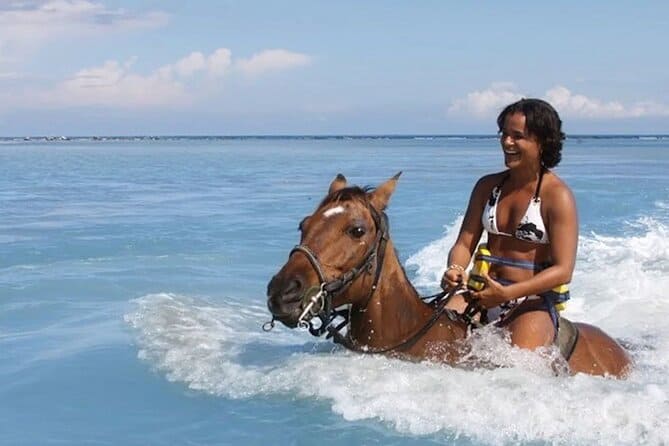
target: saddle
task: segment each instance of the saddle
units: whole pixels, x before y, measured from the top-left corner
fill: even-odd
[[[560,317],[559,322],[559,326],[557,338],[557,345],[562,355],[567,362],[572,355],[579,336],[578,328],[570,321],[566,318]]]

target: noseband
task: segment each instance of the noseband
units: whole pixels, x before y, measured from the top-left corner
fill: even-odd
[[[289,257],[298,252],[304,254],[319,278],[319,286],[306,290],[302,296],[302,303],[304,308],[298,319],[298,326],[309,329],[310,333],[315,336],[320,336],[329,330],[332,335],[332,330],[339,331],[348,321],[348,310],[337,310],[333,308],[332,303],[333,298],[345,290],[365,271],[371,271],[372,264],[376,258],[376,269],[372,286],[362,308],[362,312],[367,307],[376,289],[381,274],[387,241],[389,237],[387,215],[383,212],[379,212],[372,206],[368,204],[368,208],[376,227],[376,235],[374,243],[369,248],[360,262],[354,267],[339,277],[328,281],[316,254],[307,245],[297,245],[291,250]],[[329,327],[337,316],[342,316],[345,320],[334,328]],[[320,325],[316,326],[312,323],[312,319],[317,317],[320,321]],[[320,304],[314,312],[314,306],[318,303]]]

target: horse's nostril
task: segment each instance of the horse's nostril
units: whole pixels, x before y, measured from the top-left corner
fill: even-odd
[[[286,303],[291,303],[299,301],[302,297],[302,293],[303,285],[301,280],[297,278],[289,280],[286,284],[282,294],[283,300]]]
[[[275,305],[281,302],[286,303],[290,303],[298,301],[301,299],[301,294],[303,290],[303,281],[298,277],[284,278],[278,275],[273,277],[268,285],[267,293],[270,299],[276,300]]]
[[[298,293],[301,291],[302,287],[302,283],[299,279],[295,278],[295,279],[289,281],[287,286],[285,290],[285,294],[289,294]]]

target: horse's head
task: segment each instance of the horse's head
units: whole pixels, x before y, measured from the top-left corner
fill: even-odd
[[[354,186],[348,188],[346,178],[340,174],[331,183],[327,195],[312,214],[303,219],[298,227],[301,233],[300,244],[292,250],[287,261],[268,284],[268,307],[274,318],[292,328],[307,322],[317,314],[322,318],[334,308],[346,304],[363,304],[373,290],[375,265],[388,237],[388,229],[384,211],[394,190],[399,174],[372,190]]]

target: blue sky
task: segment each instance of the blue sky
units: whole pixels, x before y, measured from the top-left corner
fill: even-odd
[[[567,133],[669,133],[669,61],[666,48],[669,38],[669,2],[589,1],[537,2],[431,1],[293,1],[23,0],[0,0],[0,135],[273,134],[420,134],[495,133],[495,116],[504,105],[524,96],[548,99],[561,113]]]

